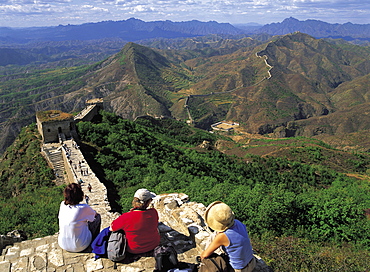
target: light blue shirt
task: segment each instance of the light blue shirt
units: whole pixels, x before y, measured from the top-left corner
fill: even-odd
[[[253,256],[253,252],[249,237],[248,232],[245,225],[238,220],[235,219],[235,224],[224,232],[228,238],[230,243],[229,246],[225,247],[224,248],[229,257],[230,262],[231,266],[235,269],[243,269],[252,260]]]

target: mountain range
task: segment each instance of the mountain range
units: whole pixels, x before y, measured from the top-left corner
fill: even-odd
[[[4,45],[25,44],[49,41],[66,41],[77,40],[82,41],[106,39],[118,39],[135,42],[142,40],[162,38],[181,38],[202,36],[212,34],[229,36],[242,35],[253,35],[265,33],[271,35],[283,35],[299,31],[310,35],[316,38],[326,38],[343,39],[360,43],[370,40],[370,24],[354,24],[350,23],[340,24],[332,24],[317,20],[312,20],[300,21],[292,17],[284,20],[282,22],[263,25],[251,25],[220,23],[214,21],[204,22],[195,20],[182,22],[164,21],[155,21],[147,22],[133,18],[127,20],[117,21],[106,21],[95,23],[87,23],[79,25],[63,25],[47,27],[38,27],[18,28],[0,27],[0,45]]]
[[[304,136],[321,138],[334,136],[358,141],[360,133],[366,136],[370,127],[368,120],[369,106],[370,47],[356,45],[344,41],[340,42],[321,39],[299,32],[277,36],[266,34],[256,34],[250,37],[237,31],[232,35],[223,31],[237,29],[229,24],[192,22],[194,27],[204,25],[204,32],[194,32],[185,24],[172,24],[167,20],[163,25],[182,26],[184,30],[200,36],[169,39],[162,38],[141,40],[136,43],[124,41],[116,37],[105,39],[82,41],[49,41],[13,46],[3,46],[0,50],[2,56],[0,70],[0,130],[0,152],[10,145],[22,127],[35,121],[35,111],[55,109],[71,112],[81,111],[87,99],[103,96],[105,108],[125,118],[134,119],[139,115],[166,116],[182,120],[192,120],[197,127],[209,130],[212,123],[225,119],[239,122],[247,133],[267,134],[277,137]],[[222,25],[221,33],[201,36],[208,27]],[[143,29],[144,22],[131,18],[124,23],[137,23],[137,29]],[[291,18],[281,23],[298,21]],[[370,148],[363,140],[364,149]],[[109,26],[115,22],[103,22]],[[160,29],[155,23],[152,29]],[[70,30],[75,26],[66,26]],[[90,27],[99,23],[84,26]],[[60,26],[55,29],[65,28]]]

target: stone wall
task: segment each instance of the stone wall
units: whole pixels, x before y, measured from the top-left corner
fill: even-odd
[[[66,152],[65,148],[61,148],[63,161],[65,170],[66,171],[66,175],[67,177],[68,183],[77,183],[77,178],[72,165],[69,161],[70,160],[67,156],[67,152]],[[72,140],[67,140],[69,141],[65,141],[65,143],[74,141]]]

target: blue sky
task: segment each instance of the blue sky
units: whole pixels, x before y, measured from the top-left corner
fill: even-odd
[[[364,0],[87,0],[54,0],[50,1],[44,0],[0,0],[0,26],[19,27],[64,25],[71,24],[80,24],[88,22],[97,22],[111,20],[116,21],[128,19],[132,17],[146,21],[168,20],[175,21],[187,21],[192,20],[226,22],[236,24],[255,22],[261,24],[280,22],[289,17],[293,17],[300,20],[314,19],[332,23],[343,23],[350,22],[360,24],[370,24],[370,0]]]

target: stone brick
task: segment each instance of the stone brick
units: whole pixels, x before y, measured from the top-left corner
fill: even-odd
[[[101,269],[105,268],[104,267],[101,259],[93,260],[95,259],[90,259],[86,261],[86,272],[91,272]]]
[[[145,269],[141,268],[127,266],[123,266],[120,271],[123,272],[139,272],[146,271]]]
[[[49,245],[48,244],[46,245],[41,245],[36,248],[36,252],[42,252],[46,253],[50,251]]]
[[[19,253],[20,249],[18,246],[14,246],[14,247],[7,248],[5,256],[5,261],[9,261],[11,262],[16,261],[19,257],[20,251]]]
[[[46,271],[47,267],[47,260],[46,253],[39,253],[30,257],[29,262],[30,271]]]
[[[61,249],[57,249],[49,252],[47,256],[48,256],[48,262],[56,266],[56,267],[65,265],[64,264],[63,253]]]
[[[81,263],[77,263],[79,264],[75,264],[73,267],[73,272],[85,272],[88,270],[86,270],[84,265]]]
[[[3,272],[10,272],[11,270],[10,271],[11,267],[11,263],[7,261],[1,261],[0,264],[0,271]]]
[[[29,270],[29,258],[27,257],[22,257],[17,260],[17,261],[12,263],[11,271],[14,272],[28,272]]]
[[[79,257],[78,253],[73,253],[76,254],[72,257],[66,258],[64,258],[64,260],[67,265],[71,264],[75,264],[80,262],[81,260],[80,255]]]
[[[20,251],[20,257],[24,256],[28,256],[32,254],[34,252],[34,248],[27,248]]]

